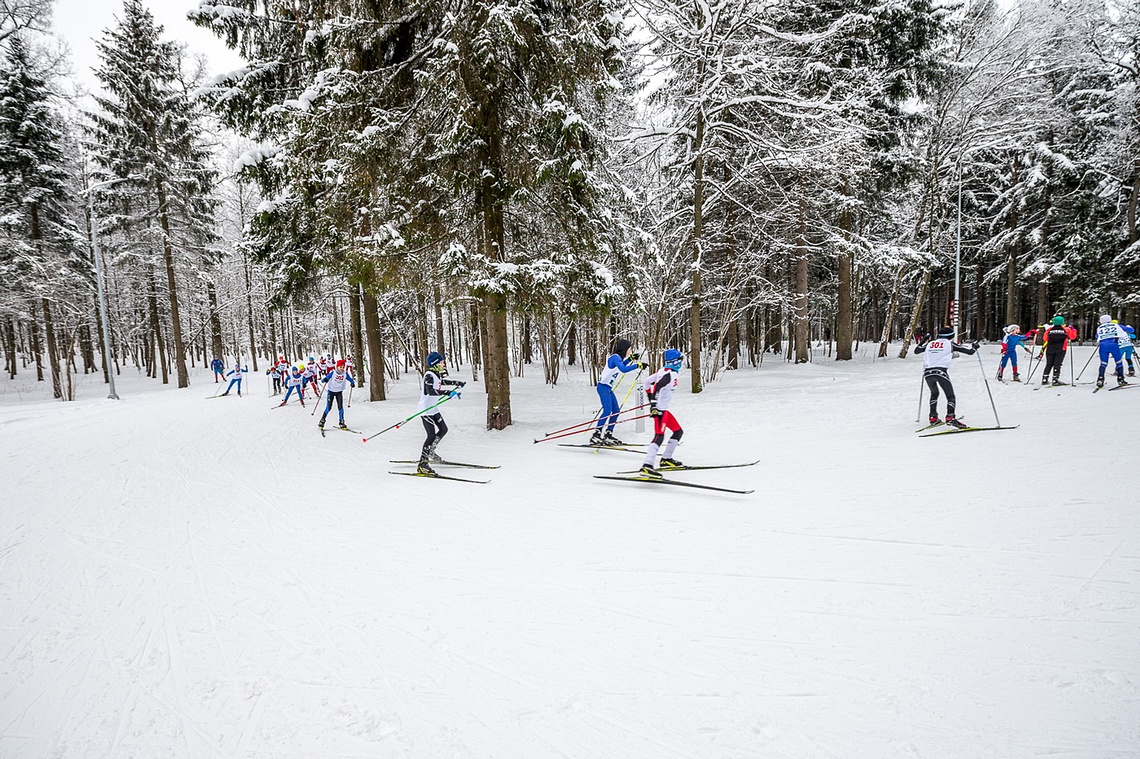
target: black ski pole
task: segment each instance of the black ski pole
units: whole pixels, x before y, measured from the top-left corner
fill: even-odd
[[[1083,372],[1087,369],[1093,358],[1093,357],[1097,355],[1097,351],[1094,347],[1094,349],[1090,355],[1089,359],[1083,367],[1081,372],[1077,374],[1076,380],[1079,380],[1083,374]]]
[[[998,427],[1001,427],[996,407],[984,368],[980,353],[980,349],[975,351],[979,361],[979,365],[987,390],[989,397],[995,416],[995,421]]]
[[[924,393],[925,381],[925,377],[920,375],[920,393],[919,400],[918,409],[915,422],[920,424],[921,418],[922,402]]]
[[[1036,369],[1040,364],[1045,352],[1045,347],[1042,346],[1035,363],[1031,354],[1031,370],[1026,381],[1027,385],[1032,382],[1033,375]]]

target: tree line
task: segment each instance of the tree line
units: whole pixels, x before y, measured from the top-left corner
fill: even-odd
[[[205,0],[188,15],[242,55],[244,67],[210,80],[164,35],[140,0],[126,0],[116,24],[102,36],[95,107],[67,111],[25,39],[45,29],[15,28],[0,40],[6,51],[0,106],[4,206],[0,330],[9,374],[31,359],[66,398],[72,371],[94,371],[108,338],[114,362],[187,386],[187,366],[222,354],[252,361],[330,351],[357,356],[368,367],[371,398],[384,399],[384,385],[438,347],[486,383],[488,428],[511,424],[510,381],[538,363],[551,384],[569,367],[595,374],[615,336],[633,337],[651,357],[670,345],[686,349],[694,393],[725,371],[770,360],[813,361],[813,341],[834,341],[834,358],[849,361],[857,350],[906,356],[913,336],[957,318],[962,334],[993,340],[1009,322],[1035,326],[1061,312],[1086,335],[1100,312],[1135,323],[1140,281],[1140,7],[1117,2],[873,2],[681,3],[670,0],[419,2]],[[93,290],[92,229],[102,241],[108,279],[110,336],[101,334]]]

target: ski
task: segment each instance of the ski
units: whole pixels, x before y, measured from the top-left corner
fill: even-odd
[[[761,462],[759,460],[749,463],[725,465],[698,465],[694,466],[684,465],[678,467],[664,466],[659,466],[657,470],[662,472],[683,471],[710,470],[733,468],[744,468],[753,466]],[[619,472],[619,474],[636,474],[638,470]]]
[[[585,444],[557,444],[561,447],[569,447],[598,450],[608,450],[628,452],[644,455],[646,452],[643,446],[639,446],[640,449],[629,446],[601,446]]]
[[[467,479],[437,474],[426,474],[418,472],[389,472],[389,474],[407,476],[446,480],[470,483],[475,484],[488,484],[489,481],[484,481]]]
[[[944,422],[940,421],[935,423],[930,424],[915,431],[917,433],[921,433],[938,427],[943,426]]]
[[[1140,385],[1130,383],[1123,385],[1117,385],[1108,389],[1109,391],[1113,391],[1127,388],[1140,386]]]
[[[685,487],[720,492],[736,494],[749,494],[754,492],[754,490],[739,490],[685,482],[660,478],[640,476],[595,475],[595,479],[613,480],[631,482],[643,482],[653,484],[658,484]]]
[[[458,467],[474,469],[489,470],[502,468],[497,465],[485,465],[441,460],[429,462],[433,465],[437,465]],[[418,460],[391,460],[390,463],[415,465],[419,463]]]
[[[930,437],[969,432],[999,430],[1016,429],[1020,425],[1013,425],[1011,426],[977,427],[951,428],[919,436],[925,438]]]

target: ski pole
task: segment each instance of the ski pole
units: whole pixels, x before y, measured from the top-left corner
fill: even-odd
[[[597,415],[594,418],[588,421],[572,425],[546,434],[544,439],[548,439],[554,436],[583,427],[588,429],[576,431],[588,431],[589,427],[597,422]],[[641,404],[641,405],[620,411],[618,415],[632,412],[646,407],[649,404]],[[537,442],[542,442],[542,439],[534,441]]]
[[[1026,381],[1027,386],[1032,381],[1033,375],[1036,370],[1037,366],[1039,366],[1045,353],[1045,348],[1043,345],[1040,352],[1038,355],[1035,364],[1031,353],[1031,370]]]
[[[925,383],[925,377],[920,375],[920,392],[918,408],[915,423],[919,423],[921,419],[922,401],[924,393]]]
[[[319,401],[324,394],[325,390],[327,387],[327,383],[324,384],[319,392],[315,402],[313,411],[311,412],[311,416],[315,415],[316,408],[319,404]]]
[[[390,430],[400,428],[409,421],[426,413],[436,408],[457,395],[449,395],[440,401],[426,409],[419,411],[405,419],[386,428],[377,433],[363,438],[363,443],[382,434]]]
[[[979,350],[975,351],[978,358],[980,370],[982,374],[993,410],[995,415],[995,423],[1000,427],[1000,422],[992,394],[984,368]]]
[[[350,384],[348,397],[346,407],[351,408],[351,402],[352,392],[354,388],[354,384]]]
[[[533,443],[538,443],[585,433],[590,432],[592,428],[586,428],[573,430],[559,434],[555,434],[542,439],[534,440]],[[644,414],[638,416],[622,419],[615,423],[616,424],[647,418],[652,415],[648,414]]]
[[[1073,354],[1073,349],[1075,346],[1070,345],[1069,351],[1070,375],[1070,387],[1075,387],[1074,368],[1075,360]]]
[[[637,381],[640,377],[643,372],[643,368],[640,368],[635,376],[633,381],[621,403],[619,406],[619,410],[622,406],[623,407],[633,389],[637,386]]]
[[[1094,348],[1088,360],[1080,373],[1078,373],[1076,379],[1080,379],[1083,374],[1083,372],[1087,369],[1093,358],[1093,357],[1097,355],[1097,350]]]

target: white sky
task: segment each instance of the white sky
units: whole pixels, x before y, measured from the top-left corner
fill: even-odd
[[[104,30],[114,25],[116,16],[122,15],[122,0],[55,0],[53,18],[54,32],[69,46],[73,78],[89,90],[98,89],[98,83],[91,71],[99,62],[94,39],[102,37]],[[208,30],[197,27],[186,18],[186,11],[197,7],[198,0],[144,0],[144,4],[163,28],[162,39],[185,43],[189,55],[202,54],[208,59],[208,73],[212,75],[236,69],[242,65],[241,58]]]

